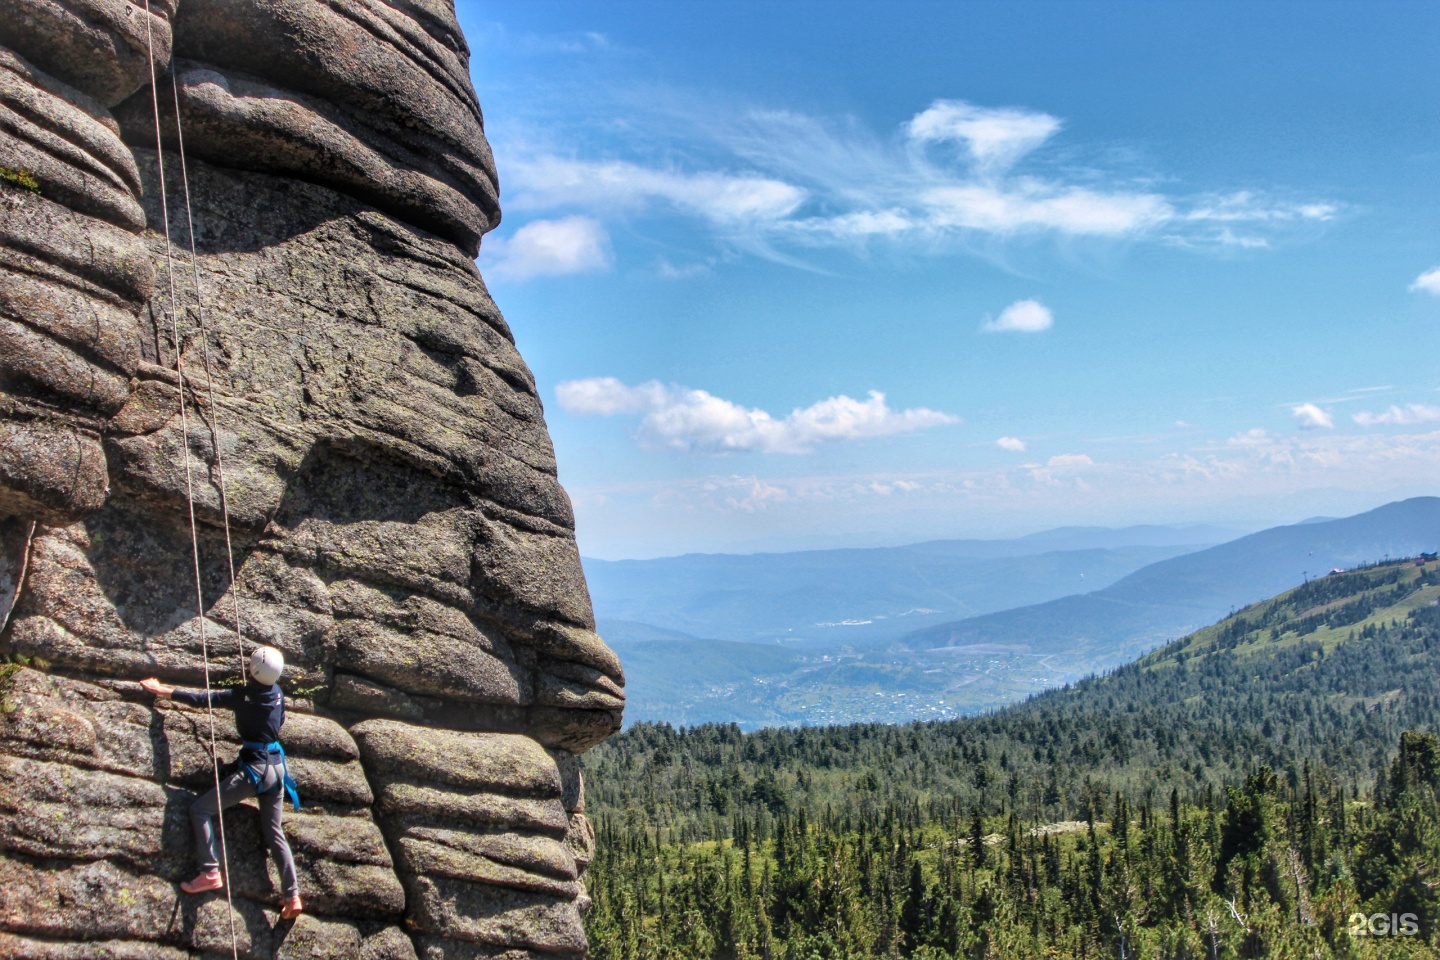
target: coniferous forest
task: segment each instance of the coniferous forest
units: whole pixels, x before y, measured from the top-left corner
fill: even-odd
[[[1319,579],[1166,646],[1132,665],[989,715],[942,723],[777,729],[742,735],[734,726],[637,725],[586,755],[587,806],[601,839],[588,882],[594,903],[586,921],[595,958],[643,958],[1055,958],[1440,957],[1440,741],[1433,733],[1440,721],[1440,563],[1394,562]]]

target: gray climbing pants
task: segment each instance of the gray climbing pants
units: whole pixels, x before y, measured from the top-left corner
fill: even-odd
[[[202,871],[218,870],[220,857],[215,819],[221,811],[251,797],[258,797],[265,843],[279,870],[283,896],[289,897],[298,894],[298,883],[293,858],[282,825],[282,804],[285,792],[279,782],[284,767],[268,766],[259,789],[239,770],[220,781],[218,798],[214,788],[195,800],[190,809],[190,817],[195,837],[197,860]]]

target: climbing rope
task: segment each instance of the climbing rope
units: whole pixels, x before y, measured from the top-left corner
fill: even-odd
[[[32,546],[37,523],[33,520],[29,525],[26,535],[18,576],[15,582],[15,590],[8,607],[0,617],[0,634],[4,631],[15,609],[19,603],[27,575]]]
[[[196,594],[196,604],[207,698],[206,706],[209,729],[209,744],[217,803],[220,797],[220,782],[213,705],[210,701],[210,666],[193,485],[185,393],[186,389],[183,361],[183,351],[177,316],[177,303],[164,167],[164,157],[159,114],[157,80],[154,63],[153,30],[149,0],[144,0],[145,8],[148,56],[156,141],[157,168],[165,246],[172,340],[175,352],[175,365],[182,432],[183,467],[185,475]],[[232,953],[232,960],[238,960],[238,940],[234,919],[234,911],[222,809],[217,814]]]
[[[172,68],[171,74],[176,126],[177,150],[181,174],[195,297],[197,326],[199,331],[209,404],[209,425],[216,468],[223,527],[240,671],[243,678],[247,667],[240,601],[241,585],[237,578],[232,541],[224,458],[219,436],[218,423],[219,408],[216,397],[205,317],[192,208],[184,144],[177,76]]]

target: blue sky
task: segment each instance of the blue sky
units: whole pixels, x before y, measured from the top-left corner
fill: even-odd
[[[1254,528],[1440,490],[1440,85],[1436,81],[1440,5],[1420,3],[553,3],[457,2],[500,175],[505,222],[484,241],[479,264],[537,378],[586,555],[620,557],[1012,535],[1063,524],[1217,523]]]

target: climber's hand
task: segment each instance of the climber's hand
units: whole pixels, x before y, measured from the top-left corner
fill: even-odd
[[[140,681],[141,687],[152,695],[167,698],[173,693],[174,688],[161,683],[157,678],[151,677]]]

